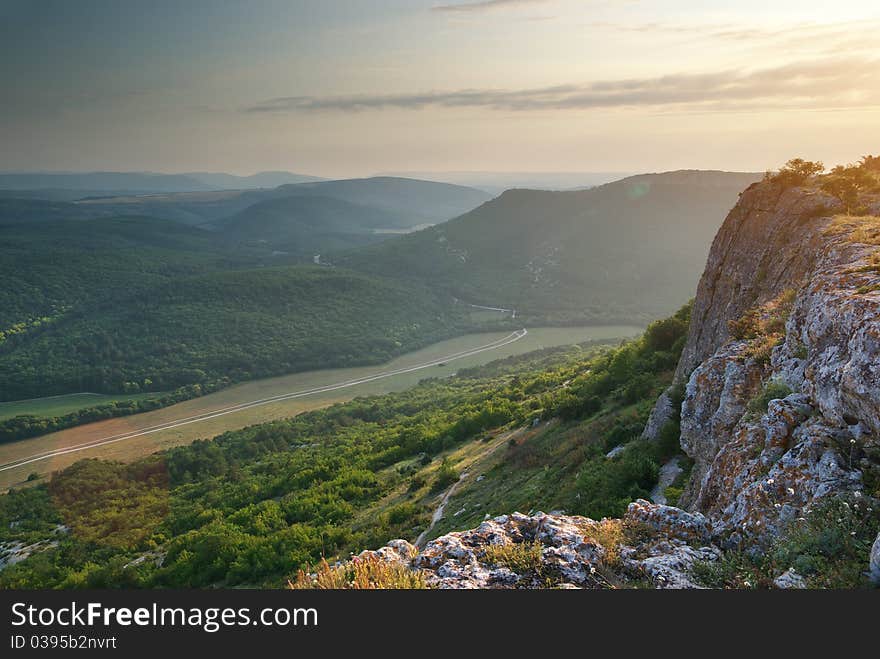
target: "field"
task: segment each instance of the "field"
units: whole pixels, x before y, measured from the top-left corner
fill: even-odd
[[[93,393],[78,393],[73,394],[9,402],[0,402],[0,421],[20,415],[31,415],[39,417],[53,417],[63,415],[83,409],[117,401],[140,400],[161,396],[161,393],[138,394],[129,394],[116,396]]]
[[[445,377],[461,369],[546,347],[575,344],[587,341],[635,336],[642,330],[631,326],[595,326],[562,328],[534,328],[521,340],[501,348],[484,352],[445,364],[333,391],[262,405],[219,417],[91,449],[70,453],[0,472],[0,489],[22,484],[31,472],[44,476],[86,457],[131,461],[165,448],[189,443],[199,438],[210,438],[228,430],[234,430],[265,421],[287,417],[361,396],[405,390],[427,377]],[[406,354],[381,366],[312,371],[244,383],[210,395],[144,414],[111,419],[31,439],[0,446],[0,465],[35,454],[62,449],[95,440],[121,434],[255,400],[371,376],[386,371],[410,367],[487,344],[508,334],[500,332],[467,335],[434,344],[426,348]]]

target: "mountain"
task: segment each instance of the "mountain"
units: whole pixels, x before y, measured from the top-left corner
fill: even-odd
[[[183,175],[201,182],[212,189],[221,190],[240,190],[249,189],[272,188],[287,184],[295,184],[307,182],[313,182],[323,180],[319,177],[310,176],[283,171],[266,171],[247,176],[239,176],[222,173],[200,172],[187,173]]]
[[[601,185],[630,176],[633,173],[609,172],[509,172],[454,171],[450,172],[413,172],[386,174],[388,176],[397,176],[450,183],[480,189],[495,196],[507,190],[517,188],[548,190],[567,190],[584,189]]]
[[[180,192],[206,190],[211,188],[203,182],[188,175],[120,172],[93,172],[91,173],[0,173],[0,190],[39,190],[43,189],[101,191],[109,192],[113,191],[168,192]]]
[[[320,197],[334,199],[361,207],[367,215],[367,225],[372,228],[372,218],[377,211],[384,213],[385,220],[376,224],[376,228],[405,230],[450,219],[476,207],[490,198],[488,194],[471,188],[432,182],[390,178],[373,178],[288,184],[264,189],[211,190],[146,194],[107,194],[75,197],[76,204],[90,207],[98,217],[129,215],[149,216],[174,220],[185,224],[214,226],[216,222],[235,215],[256,204],[287,198]],[[0,196],[35,197],[17,192],[0,192]],[[75,198],[56,194],[52,199],[70,201]],[[81,210],[75,210],[72,215],[81,216]],[[274,207],[279,210],[284,204]],[[290,209],[298,205],[291,203]]]
[[[282,186],[271,192],[272,196],[315,196],[330,197],[386,211],[400,218],[395,226],[409,228],[424,224],[433,224],[451,219],[471,210],[491,198],[488,193],[468,187],[413,179],[389,177],[362,178]]]
[[[760,178],[759,174],[691,171],[636,176],[584,191],[556,192],[514,189],[458,218],[411,235],[332,257],[334,263],[366,272],[418,278],[469,303],[518,309],[524,315],[558,319],[615,320],[645,320],[668,313],[691,296],[713,237],[721,221],[744,187]]]
[[[409,219],[396,212],[353,203],[338,198],[318,196],[293,196],[267,200],[250,206],[236,214],[218,221],[213,225],[224,237],[235,242],[267,245],[276,249],[309,256],[323,251],[343,249],[380,241],[387,237],[382,230],[397,230],[406,225]]]

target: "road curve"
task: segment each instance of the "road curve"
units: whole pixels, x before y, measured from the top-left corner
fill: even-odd
[[[283,394],[226,407],[129,432],[93,440],[85,443],[33,455],[0,465],[0,472],[59,456],[87,450],[158,432],[196,423],[271,403],[303,397],[313,394],[333,391],[433,367],[484,352],[501,348],[520,340],[529,332],[524,328],[486,345],[460,352],[417,365],[378,373],[374,375],[300,391]]]

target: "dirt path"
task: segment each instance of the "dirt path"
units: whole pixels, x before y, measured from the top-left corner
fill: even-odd
[[[465,468],[458,481],[451,486],[443,496],[433,514],[430,525],[419,535],[414,544],[418,548],[422,548],[428,535],[443,517],[446,506],[458,488],[468,476],[473,467],[490,456],[501,447],[506,445],[511,440],[522,436],[534,429],[527,427],[522,427],[509,432],[499,434],[486,450],[474,458]],[[552,424],[552,421],[541,425],[540,430],[542,431]]]
[[[444,512],[449,500],[459,486],[469,474],[464,471],[460,476],[458,481],[449,488],[443,496],[440,503],[433,513],[431,523],[419,536],[415,542],[415,547],[422,549],[426,538],[429,533],[434,527],[443,517]]]
[[[667,487],[669,487],[683,470],[680,466],[678,457],[675,457],[671,459],[660,468],[658,482],[652,491],[650,497],[655,504],[665,505],[667,501],[664,493]]]

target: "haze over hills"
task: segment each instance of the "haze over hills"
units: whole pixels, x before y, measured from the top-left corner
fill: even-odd
[[[493,196],[483,191],[461,185],[397,177],[373,177],[360,179],[349,179],[282,186],[271,192],[272,196],[319,196],[332,197],[353,203],[366,205],[408,218],[401,226],[415,226],[419,224],[443,222],[475,208]]]
[[[319,177],[282,171],[266,171],[247,176],[238,176],[225,173],[209,172],[195,172],[183,174],[205,184],[214,189],[220,190],[273,188],[283,185],[325,180]]]
[[[230,217],[224,218],[214,223],[216,230],[229,240],[234,242],[270,246],[275,249],[308,256],[325,251],[359,246],[389,238],[383,231],[405,230],[411,226],[412,219],[397,212],[349,202],[339,198],[319,196],[294,196],[266,200],[253,205]]]
[[[496,195],[510,189],[521,188],[548,190],[567,190],[582,189],[604,184],[630,176],[633,172],[494,172],[472,171],[450,171],[448,172],[409,172],[389,173],[388,176],[399,176],[431,181],[444,182],[477,188]]]
[[[333,263],[371,273],[419,278],[469,303],[515,308],[523,314],[565,321],[647,320],[669,312],[692,296],[714,233],[744,188],[761,178],[760,174],[705,171],[683,171],[635,176],[590,190],[563,192],[513,190],[450,222],[373,246],[335,256]]]
[[[165,193],[216,190],[272,188],[282,185],[323,180],[318,177],[284,172],[262,172],[248,176],[239,176],[222,173],[211,173],[203,172],[172,174],[145,172],[9,172],[0,174],[0,190],[22,191],[29,196],[35,196],[44,190],[56,195],[66,190],[69,194],[85,191],[93,194],[97,192],[112,193]]]
[[[243,226],[247,219],[243,211],[252,206],[260,217],[260,231],[267,231],[266,210],[270,207],[279,225],[277,239],[289,246],[290,230],[285,223],[302,221],[306,208],[327,217],[340,214],[342,204],[330,202],[326,211],[319,211],[320,202],[308,201],[270,204],[256,208],[259,203],[283,199],[317,197],[351,203],[344,233],[370,234],[373,229],[406,229],[448,220],[476,207],[491,197],[488,193],[468,187],[408,179],[380,177],[376,178],[326,181],[281,185],[273,188],[244,190],[210,190],[145,194],[92,195],[86,198],[68,191],[51,191],[44,196],[52,200],[51,204],[36,191],[24,195],[17,191],[0,192],[0,223],[31,219],[130,216],[149,216],[212,229],[221,227],[225,218],[237,217],[230,225]],[[313,228],[326,234],[335,233],[334,227]],[[356,241],[329,245],[337,247],[362,243]],[[286,220],[281,208],[288,208],[290,212]]]

